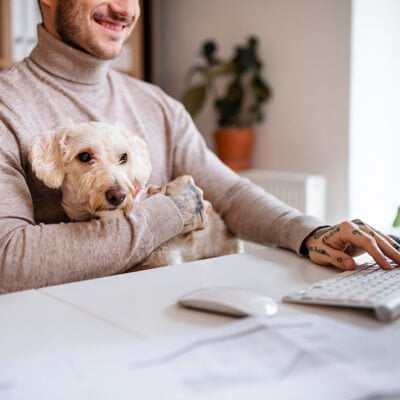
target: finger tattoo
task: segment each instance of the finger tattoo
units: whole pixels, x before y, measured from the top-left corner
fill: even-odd
[[[338,256],[337,260],[340,264],[341,263],[343,262],[343,258],[339,257]]]
[[[357,229],[355,231],[354,229],[352,233],[355,235],[362,235],[361,231]]]
[[[400,250],[400,245],[399,245],[396,243],[394,243],[393,246],[396,250]]]
[[[174,201],[177,206],[181,212],[190,214],[191,213],[197,214],[201,214],[204,207],[202,202],[201,197],[199,192],[193,184],[189,183],[186,186],[188,190],[183,192],[176,196],[174,196]],[[172,196],[167,189],[165,193],[168,196]]]
[[[316,252],[322,255],[324,255],[330,257],[330,254],[324,249],[323,249],[316,247],[312,246],[309,248],[309,252]]]
[[[313,237],[316,239],[318,239],[323,235],[332,230],[336,228],[336,226],[331,226],[333,227],[329,227],[318,229],[313,235]]]
[[[195,196],[195,212],[196,214],[200,214],[203,210],[204,207],[199,192],[193,184],[188,184],[189,188]]]
[[[374,231],[370,231],[369,234],[373,237],[375,237],[375,232]]]
[[[350,221],[360,226],[365,226],[365,224],[362,220],[358,219],[353,219],[355,220]]]
[[[340,232],[340,228],[338,225],[337,227],[333,227],[329,232],[328,230],[326,234],[325,232],[325,235],[322,240],[323,242],[324,243],[325,243],[331,239],[332,237],[333,236],[339,232]]]

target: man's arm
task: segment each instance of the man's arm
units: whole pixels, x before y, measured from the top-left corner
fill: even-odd
[[[176,134],[175,143],[174,176],[186,174],[192,175],[197,186],[204,190],[204,196],[222,216],[230,230],[241,238],[263,244],[272,244],[293,250],[300,254],[301,245],[304,239],[319,226],[326,225],[314,217],[304,215],[280,201],[246,179],[240,177],[223,164],[206,146],[202,137],[199,133],[188,114],[179,103],[169,100],[173,129]]]
[[[94,220],[87,222],[51,224],[35,224],[32,200],[25,177],[25,172],[22,166],[18,144],[11,132],[0,121],[0,186],[1,190],[0,207],[0,293],[45,286],[104,276],[124,271],[141,260],[162,243],[181,232],[183,227],[183,219],[173,200],[161,194],[153,196],[137,205],[134,213],[130,217],[111,220]]]
[[[196,182],[204,191],[204,197],[209,200],[224,218],[231,231],[242,238],[263,244],[273,244],[296,251],[300,255],[308,255],[314,263],[322,265],[333,265],[344,270],[355,268],[356,263],[353,257],[368,252],[383,269],[392,269],[386,259],[388,257],[400,265],[400,248],[397,242],[388,236],[380,232],[361,220],[345,221],[331,227],[328,227],[316,218],[302,214],[286,205],[249,182],[240,178],[218,160],[206,147],[203,140],[186,112],[182,109],[176,113],[175,121],[177,132],[181,132],[176,147],[176,174],[191,174]],[[175,102],[175,109],[179,107]]]

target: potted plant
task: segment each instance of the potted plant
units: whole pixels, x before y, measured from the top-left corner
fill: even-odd
[[[271,96],[271,89],[261,75],[263,65],[257,53],[258,41],[256,37],[250,37],[245,45],[237,47],[232,58],[228,60],[220,60],[217,56],[217,44],[212,41],[207,41],[202,45],[201,54],[204,60],[204,64],[195,66],[188,72],[188,87],[183,96],[183,103],[190,114],[194,118],[201,108],[208,96],[212,96],[217,117],[218,128],[215,134],[217,154],[222,161],[235,170],[242,170],[250,167],[250,159],[252,146],[254,139],[253,126],[264,119],[263,105]]]

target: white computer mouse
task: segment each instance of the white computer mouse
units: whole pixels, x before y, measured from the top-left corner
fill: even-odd
[[[278,311],[278,305],[274,300],[261,294],[246,290],[230,287],[208,287],[195,290],[182,296],[177,300],[178,304],[185,307],[192,308],[219,313],[227,314],[235,316],[272,316]]]

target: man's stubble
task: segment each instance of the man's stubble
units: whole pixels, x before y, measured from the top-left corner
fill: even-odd
[[[102,59],[112,59],[119,55],[119,51],[116,55],[115,52],[107,52],[101,44],[89,35],[85,35],[83,29],[85,25],[84,15],[81,10],[81,7],[73,0],[60,0],[57,5],[55,17],[55,20],[57,32],[62,41],[75,48]]]

